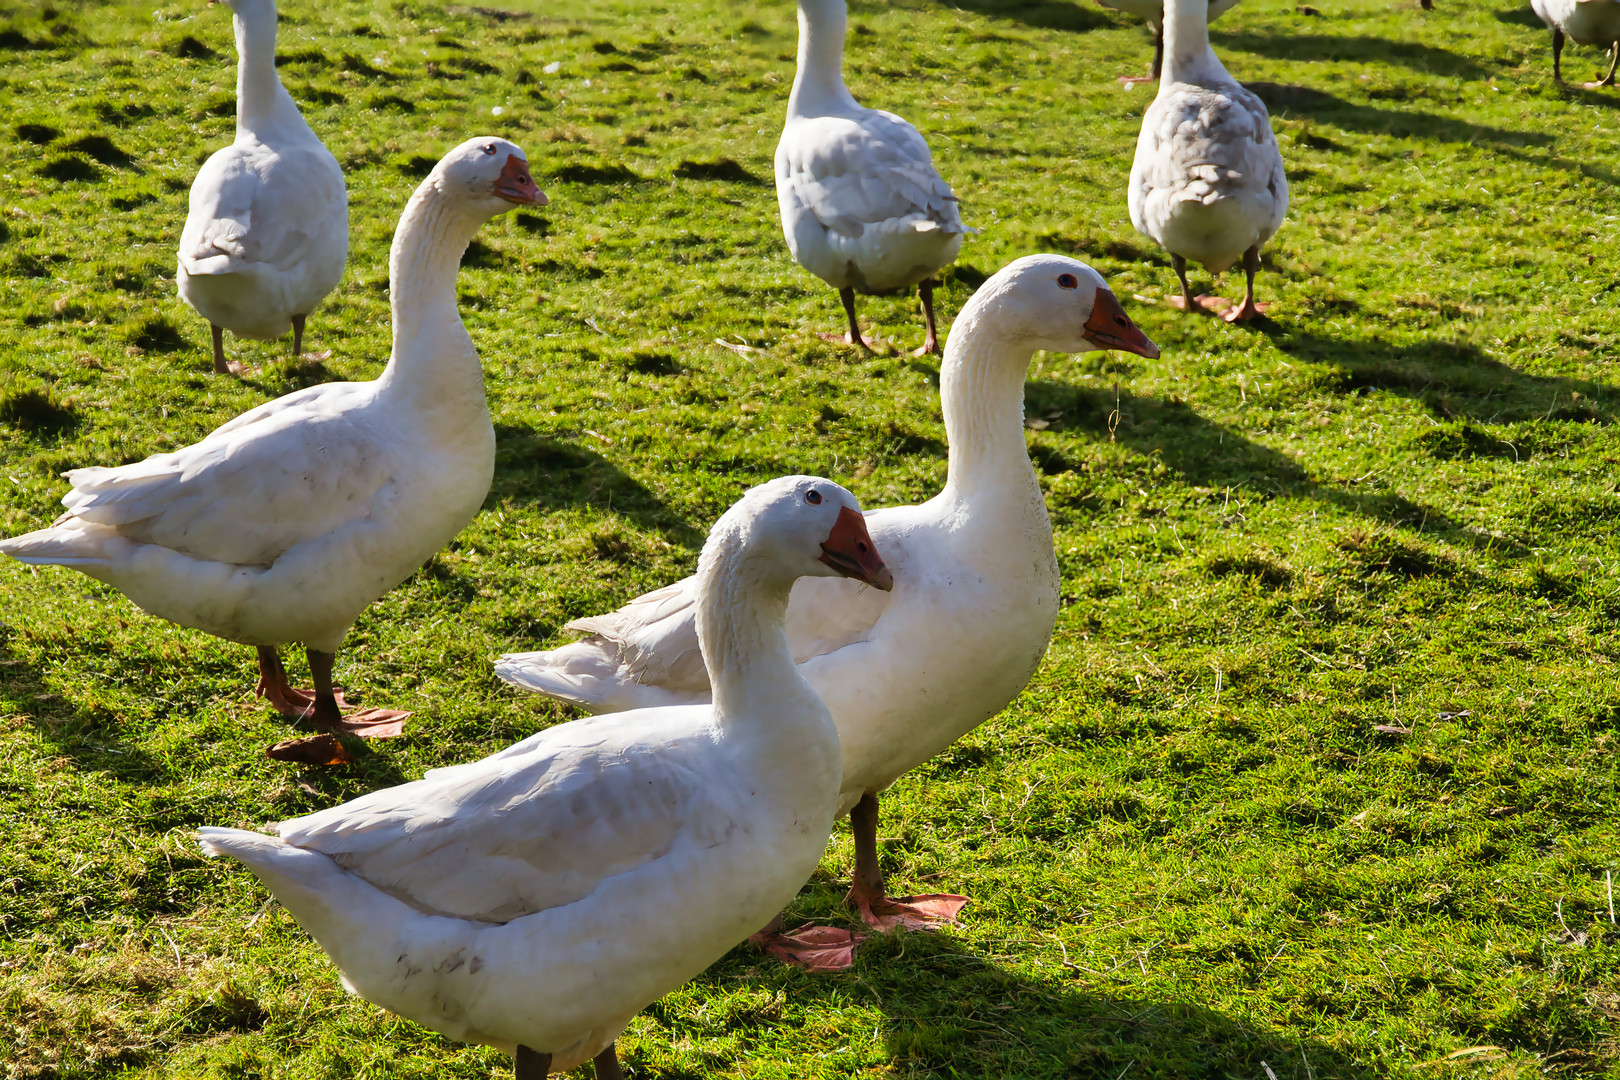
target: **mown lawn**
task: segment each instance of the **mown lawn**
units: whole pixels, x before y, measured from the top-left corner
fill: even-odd
[[[1071,251],[1107,275],[1164,357],[1038,356],[1028,380],[1029,444],[1057,526],[1066,604],[1046,665],[1010,709],[898,785],[886,802],[884,857],[897,889],[955,888],[976,897],[959,931],[878,940],[847,976],[808,977],[741,949],[637,1019],[619,1046],[635,1077],[1275,1077],[1620,1076],[1620,944],[1606,882],[1620,862],[1615,819],[1620,585],[1616,280],[1620,93],[1555,89],[1545,31],[1511,0],[1326,0],[1311,7],[1251,0],[1215,26],[1216,48],[1271,103],[1295,198],[1259,285],[1275,320],[1247,329],[1174,313],[1169,262],[1129,227],[1124,187],[1148,88],[1119,85],[1150,56],[1144,29],[1085,0],[860,0],[852,9],[847,69],[855,95],[916,122],[979,229],[939,293],[947,321],[982,278],[1021,253]],[[228,338],[230,355],[262,366],[242,381],[211,375],[206,325],[175,298],[173,255],[194,170],[232,131],[234,60],[227,9],[187,2],[0,6],[0,529],[12,535],[50,520],[68,467],[125,462],[188,443],[241,410],[314,380],[374,377],[389,352],[386,247],[404,198],[441,152],[474,133],[506,134],[527,148],[552,205],[495,222],[467,256],[461,309],[485,362],[501,457],[486,509],[459,540],[360,619],[338,669],[376,702],[417,710],[408,730],[344,771],[298,771],[262,756],[290,727],[250,696],[252,651],[159,622],[73,571],[0,563],[0,1067],[12,1077],[484,1077],[509,1068],[498,1053],[454,1045],[344,994],[321,953],[246,872],[195,852],[198,824],[265,824],[486,753],[567,715],[492,678],[494,655],[560,640],[558,627],[688,572],[710,521],[747,485],[784,472],[823,472],[875,505],[932,495],[946,468],[934,362],[907,355],[922,333],[913,300],[862,303],[887,350],[869,358],[817,337],[842,325],[835,295],[792,264],[778,230],[770,161],[792,72],[793,6],[569,0],[514,12],[396,0],[290,0],[282,17],[282,77],[348,172],[354,238],[345,282],[309,322],[314,360]],[[835,919],[852,852],[841,831],[794,914]],[[1599,53],[1571,49],[1565,71],[1588,78]]]

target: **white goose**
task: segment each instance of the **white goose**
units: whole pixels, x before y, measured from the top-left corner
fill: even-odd
[[[1620,64],[1620,0],[1531,0],[1532,10],[1551,30],[1555,81],[1562,83],[1560,56],[1566,39],[1581,45],[1601,45],[1612,47],[1611,65],[1607,75],[1601,81],[1585,84],[1587,89],[1615,85],[1616,71]]]
[[[857,322],[854,295],[896,292],[918,284],[926,322],[925,342],[918,354],[939,351],[933,304],[931,275],[955,259],[968,228],[961,223],[955,196],[933,167],[928,146],[914,127],[893,113],[861,107],[848,92],[841,71],[846,22],[845,0],[798,0],[798,64],[774,165],[782,226],[790,250],[800,265],[838,290],[850,325],[845,341],[869,349]]]
[[[1227,302],[1215,297],[1194,298],[1186,280],[1186,260],[1194,259],[1216,274],[1242,260],[1248,278],[1244,302],[1230,306],[1223,317],[1230,322],[1253,318],[1262,312],[1254,300],[1254,277],[1260,266],[1259,251],[1285,220],[1289,186],[1264,102],[1231,78],[1210,47],[1204,0],[1164,0],[1165,68],[1157,96],[1145,113],[1130,179],[1128,202],[1132,225],[1168,250],[1181,285],[1183,310],[1217,309]]]
[[[236,642],[258,646],[261,694],[290,716],[312,711],[318,729],[394,735],[404,714],[374,709],[344,721],[331,679],[335,652],[357,616],[459,532],[479,509],[493,477],[494,433],[486,406],[480,360],[457,312],[455,285],[461,254],[483,222],[520,204],[544,204],[521,149],[505,140],[487,137],[470,140],[447,154],[411,197],[395,234],[390,265],[394,349],[388,365],[377,381],[315,385],[249,410],[189,447],[117,468],[87,467],[66,473],[73,489],[62,499],[68,510],[49,527],[0,542],[0,551],[30,564],[64,564],[113,585],[151,614]],[[313,696],[290,688],[275,646],[303,641],[316,683]],[[328,736],[312,748],[336,754],[338,745]]]
[[[179,246],[177,280],[180,297],[211,323],[215,372],[232,372],[224,357],[222,329],[244,338],[275,339],[292,327],[294,355],[301,352],[305,318],[341,279],[348,247],[347,197],[343,174],[334,157],[312,132],[280,80],[275,66],[276,10],[274,0],[224,0],[231,7],[238,54],[236,139],[210,157],[199,172],[190,190],[190,208]]]
[[[431,771],[425,778],[276,826],[279,838],[232,829],[202,829],[203,850],[245,862],[333,958],[352,992],[454,1039],[496,1046],[516,1056],[518,1080],[535,1080],[595,1057],[598,1078],[618,1077],[614,1040],[636,1012],[706,968],[772,917],[798,890],[817,864],[832,824],[840,777],[839,737],[826,708],[796,671],[782,626],[791,588],[798,577],[846,575],[884,589],[891,582],[850,493],[823,478],[787,477],[751,489],[711,530],[697,573],[697,629],[716,698],[714,704],[652,710],[555,726],[479,762]]]
[[[1156,81],[1160,78],[1164,54],[1163,11],[1162,0],[1098,0],[1100,5],[1147,21],[1154,43],[1155,51],[1149,77],[1120,76],[1120,81],[1130,83]],[[1235,6],[1240,0],[1209,0],[1207,20],[1213,22]]]
[[[1159,351],[1130,321],[1102,278],[1083,262],[1043,254],[1014,261],[979,288],[955,321],[942,362],[940,392],[949,444],[948,479],[943,492],[925,504],[876,509],[865,520],[896,577],[893,594],[876,593],[845,582],[800,581],[787,615],[788,637],[801,672],[826,702],[838,727],[845,762],[838,813],[851,812],[857,862],[850,899],[870,926],[924,926],[952,918],[966,900],[951,893],[895,900],[886,896],[876,851],[877,793],[1006,706],[1042,660],[1056,614],[1059,580],[1044,499],[1028,457],[1022,418],[1026,367],[1038,348],[1067,352],[1118,348],[1155,358]],[[590,636],[554,651],[504,655],[495,670],[506,681],[597,713],[707,700],[710,685],[700,659],[695,608],[701,581],[690,578],[631,602],[617,612],[568,624]],[[791,941],[772,947],[812,967],[837,968],[848,956],[830,962],[813,947],[797,953]]]

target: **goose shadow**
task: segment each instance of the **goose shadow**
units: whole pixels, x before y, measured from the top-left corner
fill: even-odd
[[[1482,425],[1510,424],[1543,419],[1609,424],[1616,420],[1615,387],[1579,378],[1531,376],[1495,359],[1471,343],[1433,339],[1397,344],[1378,337],[1336,338],[1312,333],[1266,319],[1253,325],[1281,351],[1313,368],[1319,384],[1338,394],[1363,396],[1378,390],[1420,402],[1436,419],[1469,421]],[[1566,345],[1589,345],[1566,334],[1559,335]]]
[[[1066,0],[956,0],[948,6],[956,9],[973,12],[994,19],[1013,21],[1033,28],[1081,33],[1118,26],[1117,19],[1129,17],[1109,15],[1101,9]]]
[[[1213,28],[1210,36],[1223,47],[1271,58],[1299,62],[1342,61],[1365,62],[1392,62],[1423,73],[1482,80],[1493,72],[1472,60],[1443,48],[1364,35],[1350,36],[1319,34],[1270,35],[1248,31],[1223,32]]]
[[[1423,112],[1386,109],[1357,104],[1321,90],[1297,84],[1285,84],[1266,81],[1246,81],[1243,85],[1261,98],[1273,115],[1298,114],[1348,130],[1399,137],[1488,146],[1496,150],[1553,145],[1558,137],[1552,133],[1498,128]]]
[[[1559,141],[1557,134],[1497,128],[1415,111],[1400,111],[1355,104],[1329,93],[1296,84],[1256,81],[1243,84],[1262,99],[1273,116],[1284,117],[1293,114],[1346,130],[1375,135],[1474,145],[1523,163],[1573,172],[1612,185],[1620,183],[1620,177],[1598,166],[1559,158],[1550,151]],[[1613,108],[1620,108],[1620,100],[1600,94],[1578,91],[1582,98]],[[1530,148],[1541,148],[1547,151],[1543,156],[1530,152]]]
[[[0,698],[20,703],[22,713],[40,737],[53,751],[72,760],[80,771],[105,774],[118,781],[137,784],[172,783],[180,779],[166,763],[123,738],[118,729],[118,719],[104,708],[85,709],[50,689],[41,669],[19,656],[11,643],[16,631],[0,623]]]
[[[574,506],[601,506],[623,516],[642,529],[656,532],[668,543],[694,551],[701,548],[706,536],[668,506],[649,489],[598,454],[519,424],[498,421],[495,425],[497,446],[495,478],[485,507],[507,500],[529,503],[547,512]]]
[[[1152,456],[1177,473],[1187,486],[1217,489],[1228,488],[1246,491],[1264,501],[1280,496],[1308,497],[1385,524],[1439,536],[1453,543],[1503,550],[1503,541],[1474,531],[1436,509],[1392,492],[1360,492],[1350,478],[1325,483],[1314,478],[1292,457],[1248,439],[1237,432],[1204,417],[1182,401],[1121,393],[1116,404],[1114,388],[1086,388],[1058,382],[1032,380],[1026,384],[1026,412],[1034,416],[1058,407],[1064,415],[1055,427],[1088,432],[1099,438],[1110,438],[1145,456]],[[1038,468],[1048,475],[1070,471],[1074,466],[1054,447],[1039,445],[1030,452]]]
[[[1273,1076],[1281,1080],[1369,1080],[1376,1073],[1322,1042],[1288,1037],[1195,1003],[1156,998],[1128,990],[1128,980],[1117,973],[1094,972],[1060,961],[1055,942],[1023,946],[1052,956],[1049,977],[1016,971],[976,953],[970,944],[947,933],[903,933],[870,937],[848,975],[814,975],[763,960],[749,945],[740,946],[693,982],[715,1001],[735,992],[740,982],[773,995],[757,1009],[735,1009],[725,1016],[726,1033],[748,1042],[771,1039],[774,1028],[793,1021],[783,1011],[843,1016],[854,1006],[872,1002],[883,1015],[877,1029],[891,1070],[909,1075],[1015,1077],[1025,1080],[1105,1080],[1145,1070],[1155,1077]],[[666,1015],[657,1003],[647,1013],[673,1035],[689,1034],[690,1018]],[[631,1049],[625,1056],[639,1074],[674,1080],[689,1074],[659,1070]],[[1256,983],[1269,958],[1258,950],[1242,960]],[[1126,956],[1115,972],[1137,972],[1134,956]]]
[[[191,774],[174,766],[168,755],[153,755],[124,736],[122,719],[103,707],[84,708],[50,689],[41,669],[19,656],[10,642],[16,631],[0,623],[0,698],[25,703],[22,714],[54,752],[71,760],[80,772],[102,774],[114,782],[150,792],[160,788],[184,789]],[[358,781],[369,790],[405,782],[406,778],[388,757],[358,739],[344,739],[355,760],[343,770],[311,770],[304,779],[337,800]],[[205,811],[190,795],[178,795],[172,799],[154,795],[143,800],[147,814],[142,824],[157,831],[216,823],[236,815],[235,806],[222,804],[217,811]],[[245,687],[252,687],[251,658],[240,666]],[[285,738],[304,733],[287,720]]]

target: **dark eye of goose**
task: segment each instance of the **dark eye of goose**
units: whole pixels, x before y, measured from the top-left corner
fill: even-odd
[[[1061,288],[1068,289],[1074,289],[1078,287],[1078,280],[1073,274],[1065,273],[1059,276],[1057,281]]]
[[[493,143],[484,145],[483,150],[484,153],[489,156],[494,156],[497,152],[497,146]]]
[[[812,505],[817,505],[821,504],[823,500],[821,494],[817,491],[812,489],[806,493],[804,497],[806,502]]]

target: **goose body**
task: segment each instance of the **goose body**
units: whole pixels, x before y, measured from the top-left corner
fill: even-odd
[[[825,707],[796,671],[781,628],[790,588],[798,575],[848,573],[884,588],[889,580],[848,491],[820,478],[787,477],[753,489],[715,525],[700,561],[697,608],[704,660],[718,693],[713,704],[646,710],[554,726],[481,761],[432,771],[422,779],[276,826],[276,836],[230,829],[203,829],[204,850],[237,858],[253,870],[331,956],[352,992],[457,1040],[489,1044],[518,1055],[522,1079],[525,1047],[544,1059],[534,1077],[597,1057],[600,1077],[617,1034],[638,1011],[698,973],[762,925],[795,894],[818,863],[832,820],[841,776],[837,732]]]
[[[1161,76],[1164,48],[1163,17],[1164,13],[1162,0],[1097,0],[1101,6],[1143,19],[1149,26],[1156,47],[1148,81],[1156,80]],[[1209,0],[1206,21],[1213,22],[1235,6],[1240,0]],[[1129,81],[1144,81],[1133,77]]]
[[[479,509],[493,475],[494,441],[478,356],[456,310],[455,282],[460,255],[481,223],[519,203],[543,202],[519,148],[500,139],[470,140],[444,158],[409,201],[396,234],[390,263],[395,346],[388,366],[377,381],[315,385],[248,411],[186,448],[118,468],[88,467],[66,473],[73,489],[62,499],[68,510],[47,528],[0,542],[0,551],[28,563],[66,565],[116,587],[151,614],[260,649],[261,675],[273,685],[274,646],[298,640],[314,654],[333,654],[360,611],[410,574],[460,530]],[[335,701],[326,710],[317,700],[317,721],[336,722]]]
[[[786,613],[788,641],[802,674],[827,704],[838,727],[843,756],[843,786],[836,809],[856,813],[857,834],[875,823],[877,793],[1007,705],[1042,660],[1058,609],[1059,578],[1045,503],[1027,453],[1022,419],[1024,374],[1034,351],[1121,348],[1156,357],[1158,351],[1130,322],[1100,276],[1083,264],[1060,256],[1035,256],[1015,261],[984,284],[959,314],[942,360],[941,397],[949,443],[949,476],[943,492],[924,504],[876,509],[865,520],[895,577],[893,593],[878,593],[841,581],[801,580]],[[503,655],[495,669],[504,681],[597,712],[707,700],[709,687],[697,658],[695,603],[699,583],[691,578],[641,598],[614,613],[568,624],[588,636],[553,651]],[[858,865],[856,901],[866,915],[897,910],[883,897],[876,865]]]
[[[1580,45],[1601,45],[1612,49],[1611,65],[1607,76],[1593,86],[1611,86],[1615,84],[1616,69],[1620,64],[1620,0],[1530,0],[1533,11],[1550,29],[1552,36],[1555,79],[1562,84],[1561,53],[1566,38]]]
[[[1166,65],[1157,96],[1145,113],[1130,179],[1128,201],[1132,224],[1171,254],[1188,312],[1198,308],[1185,277],[1186,260],[1198,261],[1215,274],[1242,261],[1249,279],[1245,301],[1226,312],[1229,322],[1260,314],[1253,298],[1253,278],[1259,267],[1259,251],[1285,220],[1289,187],[1265,103],[1230,77],[1209,45],[1203,0],[1165,0]]]
[[[221,329],[249,338],[272,339],[294,329],[294,352],[300,351],[304,318],[339,283],[349,246],[345,179],[336,160],[308,126],[275,71],[276,8],[273,0],[229,0],[239,58],[235,142],[211,155],[195,178],[178,254],[177,285],[182,299],[212,324],[216,371],[225,372]]]
[[[860,106],[847,89],[841,73],[846,17],[845,0],[800,0],[797,70],[775,159],[775,174],[782,226],[790,251],[801,266],[839,291],[850,323],[849,343],[866,345],[854,315],[854,294],[892,293],[921,283],[928,329],[924,350],[938,349],[928,278],[955,258],[966,232],[952,191],[935,170],[927,144],[913,126],[895,114]]]

